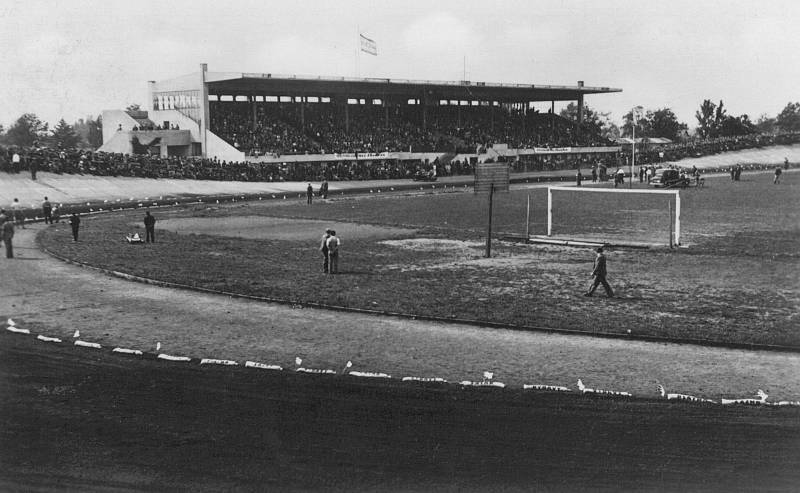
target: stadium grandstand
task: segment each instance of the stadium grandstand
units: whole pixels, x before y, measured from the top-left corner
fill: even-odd
[[[564,86],[457,81],[451,82],[285,76],[269,74],[209,72],[203,63],[200,72],[168,80],[149,82],[149,99],[146,111],[103,111],[103,142],[100,152],[175,158],[197,157],[237,163],[326,163],[333,166],[338,161],[378,161],[386,163],[409,161],[459,165],[490,160],[523,161],[534,168],[547,169],[553,159],[612,156],[618,154],[621,146],[583,130],[581,118],[585,95],[621,92],[610,87]],[[562,118],[555,113],[555,102],[576,102],[579,110],[577,122]],[[546,114],[534,109],[534,103],[549,103]]]

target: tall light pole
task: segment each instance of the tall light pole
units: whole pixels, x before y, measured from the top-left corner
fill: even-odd
[[[632,148],[631,171],[631,177],[629,183],[629,188],[632,188],[633,178],[634,180],[635,158],[635,133],[636,125],[638,120],[641,116],[643,110],[642,106],[637,106],[632,109],[632,136],[633,134],[632,143]]]

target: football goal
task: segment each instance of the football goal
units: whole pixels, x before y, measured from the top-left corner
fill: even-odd
[[[557,187],[548,187],[547,206],[547,236],[553,238],[593,241],[603,243],[657,245],[680,245],[681,211],[680,194],[678,190],[639,190],[581,187]]]

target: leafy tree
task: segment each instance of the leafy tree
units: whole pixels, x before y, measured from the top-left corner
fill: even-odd
[[[718,136],[729,136],[744,135],[756,132],[756,127],[750,119],[748,115],[745,114],[738,117],[728,116],[723,120],[718,130]]]
[[[80,141],[80,137],[76,133],[72,126],[71,126],[62,118],[57,125],[52,131],[52,141],[55,146],[62,148],[72,148],[76,147]]]
[[[650,126],[651,137],[660,137],[669,139],[674,141],[679,140],[688,129],[687,124],[679,122],[673,111],[669,108],[663,108],[652,112],[648,112],[648,116],[652,115]]]
[[[777,126],[786,131],[793,131],[800,130],[800,103],[793,103],[789,102],[786,106],[777,116],[776,121]]]
[[[622,135],[633,137],[634,119],[636,123],[635,130],[636,139],[651,136],[652,126],[651,128],[653,111],[644,112],[643,108],[640,106],[636,108],[638,115],[635,119],[634,116],[634,109],[633,109],[623,116]]]
[[[590,134],[603,136],[607,135],[612,124],[609,117],[610,113],[600,113],[585,104],[583,110],[583,129]],[[578,106],[575,102],[571,102],[564,108],[560,111],[560,116],[575,122],[578,122]]]
[[[86,120],[80,118],[73,126],[83,145],[86,145],[92,148],[96,148],[102,146],[102,117],[99,115],[96,121],[90,115]]]
[[[765,133],[774,133],[776,129],[776,118],[770,117],[766,114],[762,114],[756,122],[755,125],[758,132]]]
[[[11,145],[28,147],[47,137],[48,128],[48,124],[41,121],[34,113],[25,113],[8,129],[6,136],[6,142]]]
[[[699,110],[696,112],[695,116],[698,122],[698,134],[703,138],[711,137],[715,130],[715,120],[714,118],[716,106],[711,100],[705,99],[701,105]]]
[[[728,117],[726,110],[724,108],[723,102],[724,101],[720,100],[719,104],[716,108],[714,116],[714,131],[712,136],[718,136],[723,123]]]

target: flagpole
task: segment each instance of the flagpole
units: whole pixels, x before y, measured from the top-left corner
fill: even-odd
[[[355,46],[355,76],[356,78],[360,77],[360,66],[359,68],[360,62],[360,28],[357,24],[356,48]]]

